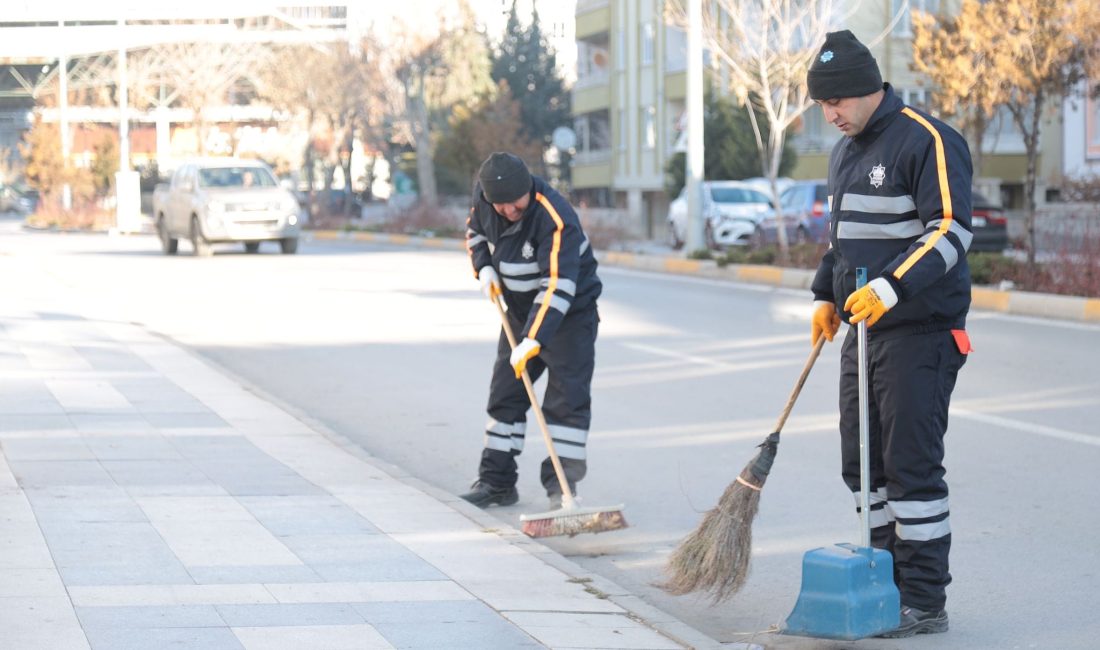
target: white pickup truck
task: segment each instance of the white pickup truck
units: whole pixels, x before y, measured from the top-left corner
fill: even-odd
[[[258,161],[227,158],[186,162],[177,168],[169,183],[158,185],[153,196],[154,217],[163,252],[171,256],[177,252],[179,239],[189,239],[196,256],[212,255],[212,244],[226,242],[243,243],[247,252],[256,254],[262,241],[277,241],[283,254],[294,254],[297,250],[300,227],[300,207],[295,197],[277,182],[270,168]]]

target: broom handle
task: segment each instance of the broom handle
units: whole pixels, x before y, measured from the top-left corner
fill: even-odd
[[[538,424],[543,437],[558,480],[562,491],[563,498],[562,503],[563,509],[572,508],[575,503],[574,497],[570,489],[559,457],[556,451],[542,410],[540,406],[529,375],[526,369],[522,372],[522,379]],[[503,328],[510,345],[514,349],[517,344],[512,328],[498,296],[493,296],[492,301],[496,307],[501,319]]]
[[[795,385],[777,422],[774,431],[777,433],[781,431],[800,393],[821,350],[826,339],[822,334],[814,346]]]

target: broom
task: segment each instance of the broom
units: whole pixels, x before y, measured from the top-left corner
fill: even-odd
[[[546,512],[520,516],[522,532],[530,537],[537,538],[564,535],[572,537],[582,533],[594,533],[605,532],[626,528],[627,524],[622,513],[623,505],[612,507],[579,507],[570,488],[536,395],[529,374],[524,369],[522,377],[534,413],[548,450],[549,455],[562,491],[562,508]],[[497,295],[492,300],[498,311],[510,346],[515,349],[516,340],[506,314]]]
[[[670,556],[666,569],[669,579],[658,586],[672,595],[682,595],[701,590],[710,593],[715,603],[725,600],[741,588],[746,578],[751,551],[752,534],[751,525],[757,513],[761,490],[769,474],[776,455],[781,430],[822,348],[826,337],[822,336],[813,348],[797,382],[792,391],[772,433],[758,446],[760,450],[726,489],[716,506],[708,512],[695,530],[683,540]]]

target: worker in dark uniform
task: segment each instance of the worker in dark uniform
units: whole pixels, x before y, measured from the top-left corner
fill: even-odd
[[[468,222],[467,245],[473,271],[487,296],[501,296],[518,345],[512,350],[502,328],[490,386],[485,443],[480,462],[478,479],[462,498],[480,507],[515,504],[518,499],[516,457],[523,451],[530,401],[520,377],[525,368],[535,382],[545,370],[549,375],[542,408],[571,490],[586,475],[586,442],[591,418],[591,385],[598,320],[596,300],[602,288],[593,251],[571,204],[541,178],[533,177],[522,160],[511,153],[492,153],[480,168]],[[561,489],[549,457],[541,465],[541,479],[553,509],[561,507]]]
[[[813,281],[812,343],[822,335],[831,341],[842,319],[852,325],[867,322],[870,432],[870,519],[873,546],[891,551],[902,605],[900,627],[884,636],[901,637],[948,630],[945,588],[951,579],[948,563],[951,533],[943,456],[949,403],[958,372],[971,348],[964,326],[970,303],[970,278],[966,255],[972,236],[970,227],[972,162],[965,139],[942,122],[903,103],[882,79],[875,59],[850,31],[830,32],[808,72],[809,94],[821,106],[825,119],[844,134],[831,153],[828,174],[831,221],[829,250],[825,253]],[[843,480],[860,502],[857,328],[851,327],[843,343],[840,384],[840,420]],[[867,267],[869,284],[856,290],[855,268]]]

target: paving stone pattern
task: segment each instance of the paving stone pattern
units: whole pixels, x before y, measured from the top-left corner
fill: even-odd
[[[510,537],[479,526],[455,507],[402,482],[329,440],[277,406],[266,402],[187,352],[132,325],[109,320],[92,320],[48,306],[22,305],[16,299],[0,307],[0,643],[4,650],[200,648],[204,650],[388,648],[642,648],[660,650],[684,647],[637,621],[615,603],[596,597]]]

